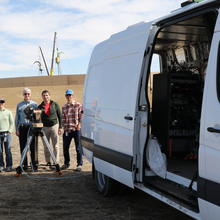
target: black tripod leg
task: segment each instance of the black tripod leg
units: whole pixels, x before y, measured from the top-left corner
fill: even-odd
[[[30,144],[33,138],[33,136],[29,136],[27,140],[27,142],[25,147],[22,153],[21,157],[20,164],[16,169],[16,176],[20,176],[22,174],[23,168],[22,170],[23,163],[25,159],[27,156],[27,152],[28,152],[30,148]]]
[[[38,157],[38,136],[36,136],[35,139],[35,159],[36,165],[39,164]]]

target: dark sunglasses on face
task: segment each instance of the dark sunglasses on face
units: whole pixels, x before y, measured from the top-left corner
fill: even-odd
[[[1,100],[0,103],[2,104],[6,102]]]
[[[67,94],[64,96],[71,96],[71,94]]]
[[[30,95],[30,93],[24,93],[24,95]]]

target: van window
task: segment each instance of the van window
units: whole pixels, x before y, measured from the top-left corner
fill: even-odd
[[[150,69],[150,73],[148,83],[148,99],[150,103],[151,106],[152,104],[152,98],[153,82],[153,77],[154,75],[162,72],[161,67],[160,58],[161,58],[159,54],[154,53],[152,57]]]
[[[151,73],[154,72],[152,73],[156,72],[159,73],[157,72],[161,72],[160,67],[160,58],[158,54],[153,54],[151,65],[150,73],[151,71]]]

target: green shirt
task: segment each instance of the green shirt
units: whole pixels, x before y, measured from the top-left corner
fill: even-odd
[[[8,109],[2,109],[4,110],[0,110],[0,132],[10,131],[9,132],[11,133],[13,130],[14,123],[13,118],[11,111],[7,110]]]

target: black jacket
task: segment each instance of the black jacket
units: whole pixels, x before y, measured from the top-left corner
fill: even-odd
[[[38,108],[42,110],[41,119],[44,127],[51,127],[58,123],[59,123],[59,128],[63,127],[61,125],[61,113],[60,106],[55,102],[51,100],[50,103],[51,104],[50,109],[50,115],[48,116],[45,112],[45,105],[43,101],[38,107]]]

